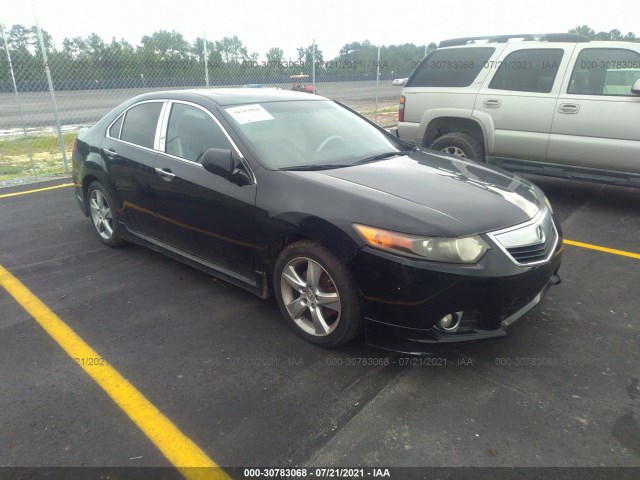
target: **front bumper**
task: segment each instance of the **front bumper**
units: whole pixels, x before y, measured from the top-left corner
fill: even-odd
[[[485,257],[478,265],[470,266],[436,265],[395,256],[366,247],[349,263],[363,299],[365,319],[365,338],[367,343],[373,346],[411,354],[424,354],[448,348],[454,343],[503,337],[508,326],[536,306],[551,286],[561,282],[558,273],[561,261],[562,238],[548,263],[527,267],[518,266],[495,251]],[[446,315],[455,312],[462,312],[459,327],[455,332],[447,332],[436,327],[437,322]]]

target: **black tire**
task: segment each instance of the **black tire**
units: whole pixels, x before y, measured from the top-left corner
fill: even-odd
[[[311,343],[325,347],[336,347],[346,344],[362,333],[364,325],[360,297],[352,277],[345,265],[333,254],[319,243],[307,240],[303,240],[291,244],[281,252],[275,264],[273,282],[276,298],[281,312],[293,330],[300,336]],[[311,279],[308,275],[311,268],[315,273]]]
[[[439,137],[431,144],[429,148],[463,158],[478,161],[484,161],[484,154],[482,146],[475,138],[468,134],[459,132],[454,132],[443,135]]]
[[[89,216],[95,232],[102,243],[110,247],[117,248],[125,243],[121,236],[121,227],[118,221],[117,212],[115,207],[115,203],[106,188],[99,181],[94,181],[89,186],[86,199],[89,211]]]

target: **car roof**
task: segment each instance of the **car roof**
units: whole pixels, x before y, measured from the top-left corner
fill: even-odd
[[[195,97],[206,98],[213,101],[217,104],[222,106],[244,104],[261,103],[279,101],[310,101],[327,100],[326,98],[308,93],[274,88],[213,88],[209,89],[204,88],[200,89],[176,90],[159,91],[143,95],[144,99],[158,99],[195,100]]]
[[[494,41],[481,41],[474,43],[458,44],[454,43],[450,44],[443,42],[436,48],[439,50],[462,48],[471,48],[494,47],[497,45],[514,45],[532,48],[542,45],[556,47],[566,45],[574,45],[578,44],[583,45],[587,49],[595,48],[599,49],[604,48],[616,48],[637,51],[640,44],[635,42],[623,41],[612,41],[602,40],[583,42],[572,42],[529,40],[521,41],[515,41],[500,42]],[[453,39],[453,42],[459,39]]]

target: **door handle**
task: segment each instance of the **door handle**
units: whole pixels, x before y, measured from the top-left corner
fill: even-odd
[[[498,99],[485,99],[483,102],[483,106],[487,108],[499,108],[502,102]]]
[[[166,168],[155,168],[155,172],[164,180],[167,181],[171,181],[175,178],[176,174],[172,173],[170,169]]]
[[[560,104],[558,108],[558,112],[560,113],[567,114],[576,114],[580,111],[580,106],[576,104]]]
[[[107,150],[103,150],[106,155],[111,159],[112,159],[118,156],[117,152],[112,148],[111,148]]]

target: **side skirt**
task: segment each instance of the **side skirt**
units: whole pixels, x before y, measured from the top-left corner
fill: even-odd
[[[525,160],[521,160],[499,157],[486,156],[486,163],[498,166],[506,170],[518,173],[527,173],[551,177],[609,184],[614,185],[640,188],[640,174],[625,172],[610,171],[602,169],[596,169],[571,165],[565,165]]]
[[[122,231],[122,235],[124,239],[132,243],[149,248],[180,262],[186,264],[213,276],[250,292],[264,299],[269,298],[269,291],[266,285],[266,279],[262,277],[259,283],[244,276],[238,274],[226,268],[201,258],[182,251],[172,246],[146,235],[128,230],[121,222]]]

